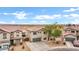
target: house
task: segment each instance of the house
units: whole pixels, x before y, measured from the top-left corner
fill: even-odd
[[[18,43],[22,42],[22,31],[20,30],[17,30],[10,32],[10,43],[11,45],[16,44],[20,44]]]
[[[44,41],[48,41],[47,36],[47,34],[43,31],[43,27],[38,27],[40,28],[36,27],[32,27],[27,29],[28,33],[29,40],[32,42],[37,42]]]
[[[43,28],[45,27],[42,26],[22,26],[21,28],[22,32],[22,36],[24,39],[22,40],[27,41],[34,42],[47,41],[47,35],[44,31],[43,33]]]
[[[63,34],[65,42],[66,41],[72,41],[73,43],[74,40],[78,40],[79,38],[79,25],[71,25],[69,26],[64,26]]]
[[[1,26],[0,24],[0,27],[10,33],[9,39],[10,37],[10,45],[17,44],[21,43],[19,42],[22,41],[22,31],[20,30],[20,26],[16,25],[3,25]]]
[[[10,43],[10,33],[4,30],[0,29],[0,50],[8,50]]]

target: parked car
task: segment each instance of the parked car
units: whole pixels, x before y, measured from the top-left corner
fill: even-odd
[[[73,44],[75,47],[79,47],[79,40],[75,40],[74,39]]]

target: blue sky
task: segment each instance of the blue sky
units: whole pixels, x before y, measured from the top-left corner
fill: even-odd
[[[79,24],[79,8],[77,7],[0,7],[0,24],[52,24],[56,22],[58,22],[60,24]]]

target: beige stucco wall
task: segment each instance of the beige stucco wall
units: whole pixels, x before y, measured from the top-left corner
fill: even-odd
[[[46,33],[45,35],[44,33],[41,29],[40,31],[36,31],[37,34],[35,35],[33,35],[33,31],[29,32],[28,34],[30,38],[30,41],[34,40],[32,39],[35,38],[41,38],[41,41],[47,41],[48,40],[47,37],[48,37]],[[46,37],[46,40],[43,39]]]
[[[0,40],[10,40],[10,35],[11,34],[7,33],[7,39],[3,39],[3,33],[1,33],[0,36]]]
[[[16,33],[18,32],[14,32],[14,38],[17,38],[22,37],[22,32]],[[17,36],[18,35],[20,36]]]
[[[48,35],[43,33],[45,32],[43,30],[41,34],[42,34],[42,41],[48,41]],[[46,38],[46,40],[43,39]]]
[[[5,43],[0,44],[0,47],[1,45],[3,49],[4,47],[4,45],[8,45],[9,47],[10,43],[10,33],[7,33],[7,39],[3,39],[3,33],[1,33],[0,36],[0,41],[4,41]]]

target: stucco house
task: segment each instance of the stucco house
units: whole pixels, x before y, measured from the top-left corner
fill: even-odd
[[[0,29],[0,50],[8,50],[10,43],[10,33],[4,30]]]
[[[48,41],[47,36],[47,34],[43,31],[43,27],[38,27],[40,28],[36,27],[32,27],[27,29],[28,33],[29,41],[34,42],[47,41]]]
[[[48,35],[43,31],[44,25],[7,25],[3,24],[5,25],[0,25],[0,28],[6,31],[3,31],[2,31],[0,35],[1,40],[3,36],[1,35],[5,32],[7,33],[8,40],[10,41],[10,44],[18,44],[23,41],[37,42],[44,41],[48,41]],[[58,39],[56,40],[61,39],[65,41],[69,41],[78,40],[79,38],[79,25],[64,25],[64,29],[62,30],[63,32],[61,37],[60,38],[56,38]],[[5,35],[5,34],[4,33],[4,35]]]
[[[14,30],[16,31],[11,31],[10,34],[10,41],[11,45],[14,44],[20,44],[18,43],[22,42],[22,31],[20,30]]]
[[[79,25],[67,25],[65,26],[64,27],[63,34],[65,42],[66,41],[72,41],[73,43],[74,40],[78,40],[79,38]]]

